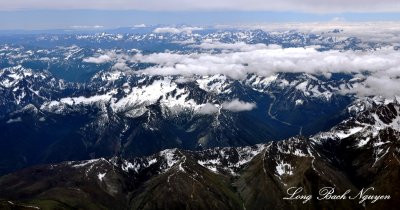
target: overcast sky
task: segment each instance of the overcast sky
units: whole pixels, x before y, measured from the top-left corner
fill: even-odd
[[[85,26],[97,25],[106,27],[131,26],[137,24],[178,24],[182,23],[191,24],[241,23],[252,22],[286,22],[329,21],[335,19],[351,21],[400,21],[400,0],[394,0],[278,0],[191,0],[67,0],[0,0],[0,29],[30,29],[63,28],[80,25]]]
[[[337,12],[400,12],[400,1],[396,0],[306,0],[252,0],[200,0],[111,0],[70,0],[66,1],[62,0],[1,0],[1,10],[42,9],[84,9],[129,10],[166,11],[199,10],[223,10],[258,11],[262,10],[267,11],[295,11],[316,13]]]

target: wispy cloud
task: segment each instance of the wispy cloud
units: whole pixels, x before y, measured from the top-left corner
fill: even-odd
[[[74,26],[70,26],[70,28],[75,29],[101,29],[105,27],[101,25],[95,25],[91,26],[83,25],[84,26],[80,25],[76,25]]]
[[[203,30],[203,28],[197,27],[183,27],[179,28],[173,27],[160,27],[155,29],[154,28],[154,33],[170,33],[174,34],[185,33],[191,34],[194,30],[195,31]]]
[[[22,122],[22,119],[23,118],[19,117],[14,119],[10,119],[5,123],[9,124],[13,123]]]
[[[135,28],[143,28],[147,26],[144,24],[138,24],[133,26]]]

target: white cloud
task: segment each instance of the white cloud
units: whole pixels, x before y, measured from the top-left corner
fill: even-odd
[[[144,24],[138,24],[136,25],[132,26],[135,28],[143,28],[148,27]]]
[[[137,72],[152,75],[181,75],[185,77],[191,77],[195,75],[211,75],[222,74],[235,79],[243,79],[249,74],[253,73],[262,76],[269,76],[280,72],[305,73],[323,75],[329,78],[332,73],[345,73],[362,74],[367,72],[369,76],[362,85],[352,90],[352,91],[361,95],[378,94],[387,96],[394,95],[400,95],[400,91],[394,87],[400,87],[400,70],[400,52],[390,47],[366,51],[354,51],[350,50],[346,51],[333,50],[327,51],[319,51],[315,48],[288,48],[284,49],[275,47],[261,46],[253,47],[240,44],[236,47],[225,47],[234,50],[217,54],[203,53],[182,54],[174,53],[158,53],[146,55],[138,54],[133,57],[133,61],[140,62],[153,63],[157,65]],[[243,49],[246,51],[235,51],[238,49]]]
[[[195,31],[203,30],[203,28],[195,27],[184,27],[180,28],[170,27],[159,27],[161,28],[157,28],[152,32],[157,33],[170,33],[174,34],[185,33],[191,34],[194,30]]]
[[[127,66],[126,61],[127,61],[131,58],[126,54],[122,53],[118,53],[115,51],[105,51],[103,55],[99,55],[94,57],[88,57],[83,59],[83,62],[90,63],[101,64],[111,62],[115,63],[112,68],[114,70],[127,70],[131,69]],[[130,51],[134,51],[136,50],[134,49]],[[140,51],[135,51],[137,52],[139,52]]]
[[[256,104],[247,102],[241,101],[238,99],[234,99],[231,101],[226,101],[221,104],[222,105],[209,103],[203,104],[197,112],[198,114],[209,115],[214,114],[218,112],[220,108],[227,111],[236,112],[250,111],[256,108]]]
[[[276,48],[268,48],[267,45],[265,49],[258,49],[250,51],[238,52],[227,52],[218,54],[200,53],[187,54],[169,53],[158,53],[146,55],[139,54],[134,56],[133,60],[138,62],[153,63],[157,65],[137,72],[156,75],[181,75],[185,76],[200,75],[208,75],[223,74],[235,79],[245,78],[247,74],[254,73],[263,76],[267,76],[282,72],[302,72],[314,74],[322,74],[339,72],[350,73],[356,73],[364,71],[374,72],[391,69],[400,65],[400,53],[392,48],[385,48],[368,51],[340,51],[336,50],[326,51],[319,51],[314,48],[288,48],[284,49]]]
[[[131,68],[125,63],[127,62],[121,61],[116,63],[115,63],[112,68],[112,70],[127,71],[131,70]]]
[[[200,109],[196,112],[199,114],[208,115],[212,114],[217,113],[219,109],[218,108],[216,105],[209,103],[207,103],[200,107]]]
[[[100,29],[105,27],[101,25],[86,26],[83,26],[77,25],[76,26],[72,26],[69,28],[76,29]]]
[[[400,95],[400,90],[394,87],[400,87],[400,52],[391,47],[383,47],[375,50],[357,51],[350,50],[344,51],[335,50],[323,51],[318,51],[318,47],[296,48],[282,48],[278,46],[269,46],[261,44],[257,45],[250,45],[242,43],[228,44],[207,42],[196,46],[207,50],[212,49],[225,49],[220,53],[209,53],[209,52],[185,54],[169,52],[157,53],[143,55],[139,53],[132,56],[121,54],[115,54],[115,52],[106,52],[104,56],[85,58],[86,62],[100,63],[113,61],[115,64],[113,69],[125,71],[130,70],[126,63],[129,62],[137,62],[152,63],[156,65],[154,66],[137,71],[131,71],[135,74],[162,75],[166,76],[173,75],[179,75],[189,79],[195,75],[209,76],[222,74],[234,79],[244,79],[249,74],[253,73],[262,76],[270,76],[280,72],[297,73],[307,73],[317,75],[323,75],[328,78],[334,73],[349,73],[361,75],[365,79],[362,83],[345,93],[355,93],[361,95],[381,95],[389,97],[396,95]],[[207,105],[204,110],[216,110],[212,107]]]
[[[255,103],[250,103],[241,101],[237,99],[235,99],[229,102],[224,102],[222,105],[222,109],[227,110],[234,112],[250,111],[257,107]]]
[[[14,119],[10,119],[5,123],[9,124],[18,122],[22,122],[22,119],[23,118],[19,117]]]
[[[84,57],[83,62],[90,63],[100,64],[109,62],[114,60],[115,59],[111,56],[106,54],[105,55],[101,55],[97,57],[91,57],[85,58]]]
[[[355,94],[362,96],[383,96],[386,98],[400,97],[400,90],[397,88],[400,87],[400,78],[396,77],[391,77],[385,74],[387,72],[383,71],[381,73],[377,73],[370,76],[366,78],[364,82],[358,84],[353,88],[349,90],[343,90],[341,93],[346,94],[350,93]],[[398,72],[400,72],[400,68],[399,67]]]
[[[174,82],[178,84],[183,84],[195,81],[193,78],[189,78],[181,77],[174,80]]]
[[[249,0],[245,1],[239,0],[220,0],[216,1],[206,0],[201,1],[189,0],[163,0],[165,1],[153,0],[142,1],[136,0],[115,0],[111,1],[107,0],[73,0],[65,1],[43,0],[17,0],[9,1],[1,0],[1,10],[44,9],[90,9],[123,10],[136,10],[159,11],[169,11],[218,10],[247,11],[300,11],[317,13],[338,12],[400,12],[400,4],[398,0],[381,0],[377,2],[373,0],[331,0],[327,1],[315,0],[302,0],[300,4],[298,0],[282,0],[278,1],[268,0]]]

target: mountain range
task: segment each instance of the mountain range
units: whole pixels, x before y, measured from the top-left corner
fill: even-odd
[[[259,30],[219,30],[215,29],[176,34],[147,31],[140,33],[89,33],[0,35],[0,209],[394,209],[399,203],[399,169],[400,105],[396,98],[371,94],[363,96],[352,90],[368,85],[369,71],[339,71],[324,73],[275,71],[270,73],[255,71],[234,78],[233,69],[224,73],[173,75],[148,73],[148,69],[163,71],[162,64],[178,69],[182,58],[199,59],[203,56],[212,58],[203,62],[223,63],[218,56],[238,51],[243,52],[261,48],[291,50],[312,48],[316,52],[353,52],[368,53],[391,47],[394,53],[399,50],[386,42],[368,41],[355,37],[343,37],[339,29],[319,34],[305,33],[296,31],[270,32]],[[346,193],[354,199],[318,199],[322,194],[331,190],[340,195]],[[251,64],[243,63],[240,67],[244,69]],[[151,59],[138,59],[152,55]]]
[[[0,196],[9,200],[16,205],[40,207],[46,209],[69,209],[73,208],[90,209],[223,209],[339,209],[391,209],[398,204],[399,192],[394,186],[398,185],[399,168],[400,106],[397,101],[380,103],[376,101],[364,102],[350,108],[358,111],[361,107],[370,106],[369,108],[358,112],[329,130],[309,137],[298,136],[279,141],[244,147],[235,147],[215,148],[198,151],[191,151],[179,149],[170,149],[148,156],[125,159],[117,156],[108,159],[102,158],[83,161],[68,161],[62,163],[38,166],[4,176],[0,180]],[[342,194],[349,189],[355,200],[317,200],[321,187],[333,187],[338,194]],[[286,200],[281,198],[288,197],[289,187],[303,188],[305,194],[313,196],[309,199]],[[374,201],[371,197],[366,198],[361,196],[388,194],[391,199]],[[358,194],[371,187],[375,190]],[[11,203],[3,205],[12,207]]]

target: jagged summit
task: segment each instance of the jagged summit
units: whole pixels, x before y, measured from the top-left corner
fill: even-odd
[[[104,71],[97,73],[88,84],[67,82],[56,78],[50,73],[39,72],[19,66],[1,70],[0,87],[6,97],[2,98],[2,117],[0,121],[1,128],[10,132],[0,134],[4,142],[4,148],[13,148],[17,151],[4,157],[18,162],[15,166],[54,162],[64,160],[68,157],[77,160],[99,157],[148,155],[161,150],[174,147],[192,150],[216,147],[247,146],[285,138],[299,134],[310,135],[329,128],[347,115],[346,108],[354,97],[340,94],[340,87],[351,86],[353,82],[349,80],[331,80],[306,74],[278,74],[268,77],[250,75],[244,79],[236,80],[223,75],[186,77],[180,76],[158,76],[127,74],[122,72]],[[12,143],[17,139],[21,142],[25,142],[28,147],[20,147]],[[29,156],[28,161],[19,162],[21,156]],[[58,151],[66,145],[75,149]],[[35,147],[34,151],[30,150],[31,145]],[[39,139],[49,139],[44,142]],[[71,144],[71,139],[77,142]],[[319,122],[324,118],[324,123]]]
[[[376,193],[390,194],[393,199],[377,203],[340,200],[334,202],[336,209],[388,209],[399,204],[398,193],[394,187],[399,184],[399,163],[400,106],[390,85],[398,83],[395,71],[398,65],[398,44],[367,38],[351,37],[340,29],[317,34],[294,31],[268,32],[261,30],[243,30],[217,29],[179,33],[157,33],[147,29],[146,33],[46,34],[0,36],[0,154],[0,208],[100,209],[332,209],[332,202],[315,200],[320,187],[334,187],[339,192],[350,190],[354,193],[364,188],[375,187]],[[289,187],[297,187],[314,197],[304,200],[283,200]]]
[[[327,132],[322,132],[310,138],[299,136],[280,141],[246,147],[215,148],[195,152],[178,149],[167,149],[149,156],[124,159],[119,157],[108,159],[101,158],[84,161],[75,161],[36,167],[11,174],[0,179],[0,195],[11,200],[19,200],[22,192],[36,185],[34,193],[25,195],[31,203],[40,206],[42,202],[59,199],[60,195],[74,191],[89,198],[84,201],[77,196],[73,196],[73,205],[83,205],[90,209],[89,204],[95,199],[94,195],[107,198],[96,204],[96,208],[113,206],[117,208],[149,209],[169,207],[173,206],[179,209],[189,204],[190,208],[256,209],[261,205],[267,208],[281,206],[288,209],[326,207],[331,204],[327,201],[319,201],[315,198],[304,204],[300,201],[287,201],[277,198],[284,197],[288,187],[301,187],[308,193],[313,194],[318,193],[318,187],[332,186],[341,193],[349,189],[354,192],[372,186],[380,192],[393,196],[390,201],[373,204],[367,201],[363,205],[347,200],[340,201],[335,204],[345,208],[362,209],[366,206],[370,209],[378,209],[393,206],[398,202],[396,191],[392,186],[398,182],[400,132],[398,126],[400,104],[396,103],[389,103],[374,106],[342,122]],[[390,186],[382,182],[390,177],[394,178]],[[18,186],[26,186],[16,189],[10,182],[16,182]],[[49,177],[31,181],[32,177]],[[62,208],[63,203],[57,202],[53,204]],[[59,193],[48,194],[57,188]],[[70,175],[67,182],[61,178]],[[45,183],[57,183],[52,186]],[[264,196],[267,191],[269,196]]]

